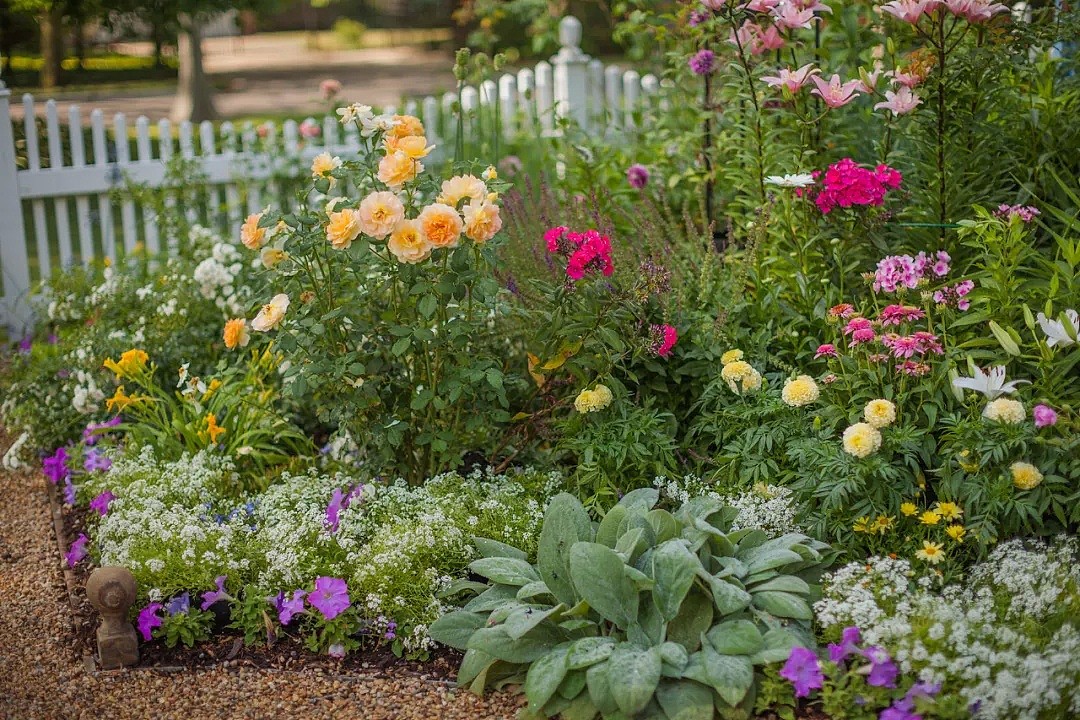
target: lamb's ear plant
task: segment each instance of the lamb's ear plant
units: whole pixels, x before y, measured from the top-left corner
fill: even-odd
[[[772,539],[759,529],[729,530],[736,511],[709,497],[692,499],[673,513],[655,508],[659,495],[654,488],[630,492],[595,525],[578,499],[566,493],[555,496],[546,510],[535,565],[519,550],[490,540],[476,539],[480,557],[469,568],[489,581],[461,610],[445,615],[429,629],[435,641],[466,651],[457,680],[479,694],[487,687],[522,683],[528,702],[523,718],[561,717],[571,720],[646,718],[711,718],[716,709],[723,717],[750,717],[761,667],[784,661],[794,645],[812,645],[810,601],[817,595],[816,581],[833,556],[828,545],[795,533]]]

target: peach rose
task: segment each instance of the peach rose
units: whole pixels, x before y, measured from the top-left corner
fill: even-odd
[[[314,157],[311,167],[312,176],[316,179],[324,177],[334,170],[341,167],[342,163],[340,158],[335,156],[331,156],[327,151]],[[330,180],[331,188],[334,184],[336,179],[331,177]]]
[[[502,222],[499,206],[495,205],[490,202],[484,200],[471,202],[463,208],[464,220],[464,231],[466,236],[478,243],[486,242],[496,235],[502,227]]]
[[[394,189],[399,188],[407,182],[415,178],[418,173],[424,170],[423,164],[411,158],[404,151],[395,151],[386,155],[380,161],[377,176],[381,182]]]
[[[422,232],[427,241],[435,248],[449,248],[456,247],[463,228],[462,220],[455,208],[441,203],[434,203],[423,210],[417,218]]]
[[[259,228],[259,223],[262,217],[262,213],[254,213],[247,217],[241,228],[241,243],[251,250],[257,250],[266,242],[266,228]]]
[[[264,305],[258,314],[252,321],[251,326],[255,331],[264,332],[277,328],[283,320],[290,302],[289,298],[286,294],[282,293],[275,296],[268,304]]]
[[[404,153],[410,158],[416,160],[427,156],[434,149],[434,145],[427,146],[427,139],[423,136],[409,136],[397,139],[386,137],[385,142],[388,154],[399,151]]]
[[[400,262],[412,264],[418,263],[428,258],[432,251],[433,247],[423,235],[419,221],[414,219],[400,221],[391,234],[387,244],[388,248]]]
[[[361,231],[361,227],[358,210],[347,208],[341,211],[329,213],[329,222],[326,228],[327,239],[335,249],[343,250],[348,248]]]
[[[425,131],[423,125],[420,119],[411,115],[394,115],[393,120],[397,123],[387,132],[386,137],[397,139],[413,136],[425,136]]]
[[[441,193],[437,198],[438,202],[456,207],[462,199],[481,200],[486,196],[487,192],[486,186],[483,181],[472,175],[454,176],[441,184]]]
[[[371,237],[382,239],[391,233],[396,225],[404,218],[404,206],[400,200],[395,194],[386,191],[372,192],[360,204],[358,209],[361,232]]]
[[[250,335],[247,328],[247,321],[243,318],[235,318],[227,321],[224,326],[223,337],[225,344],[228,349],[235,349],[239,347],[246,347],[250,340]]]

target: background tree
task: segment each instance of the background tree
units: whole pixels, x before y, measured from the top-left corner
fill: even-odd
[[[10,0],[11,11],[32,15],[36,19],[39,28],[40,48],[43,63],[40,73],[40,85],[46,89],[52,89],[60,84],[62,65],[65,50],[63,38],[63,23],[64,13],[67,8],[67,0]]]

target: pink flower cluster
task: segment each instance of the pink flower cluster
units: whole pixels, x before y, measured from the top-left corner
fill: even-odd
[[[853,347],[874,341],[876,338],[876,333],[873,324],[869,319],[861,317],[853,317],[845,326],[842,333],[851,337],[848,347]]]
[[[916,307],[897,304],[886,306],[879,315],[879,321],[882,326],[895,325],[899,325],[903,323],[921,319],[926,316],[922,309]]]
[[[939,251],[932,256],[922,251],[915,257],[907,255],[888,256],[879,261],[874,275],[873,288],[874,292],[895,292],[903,288],[914,289],[929,272],[940,278],[947,275],[950,269],[951,256],[944,251]]]
[[[881,6],[881,10],[904,22],[915,25],[924,16],[929,15],[943,7],[956,17],[962,17],[971,23],[982,23],[987,21],[994,15],[998,13],[1008,11],[1008,6],[988,0],[894,0]]]
[[[610,238],[591,229],[583,233],[574,232],[563,226],[558,226],[550,229],[545,233],[544,238],[549,252],[568,256],[566,271],[567,276],[574,280],[580,280],[588,273],[598,271],[606,277],[612,275],[614,269],[611,254],[611,245]]]
[[[667,357],[671,352],[677,341],[677,333],[676,328],[668,324],[658,325],[655,324],[650,326],[650,350],[659,357]]]
[[[913,334],[906,336],[890,333],[882,336],[881,341],[884,346],[889,348],[895,358],[902,359],[907,359],[917,355],[921,356],[929,354],[943,354],[943,348],[936,335],[925,331],[918,331]]]
[[[1033,206],[1011,205],[1003,204],[993,213],[995,217],[1009,219],[1015,216],[1020,218],[1025,224],[1030,222],[1037,216],[1041,214],[1039,210]]]
[[[901,173],[886,165],[882,164],[871,170],[859,166],[850,158],[846,158],[828,167],[821,180],[823,188],[813,200],[824,215],[837,207],[868,206],[879,206],[883,204],[886,193],[900,186],[902,179]],[[822,173],[815,173],[816,180]]]
[[[945,286],[933,293],[933,299],[935,303],[948,307],[955,307],[962,311],[968,310],[970,306],[970,301],[965,298],[974,287],[974,282],[970,280],[965,280],[958,283],[954,286]]]

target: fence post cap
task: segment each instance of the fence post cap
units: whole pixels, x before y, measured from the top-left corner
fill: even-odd
[[[558,37],[561,48],[554,59],[563,62],[586,62],[589,58],[580,50],[580,43],[582,35],[582,24],[577,18],[571,15],[567,15],[559,21]]]

